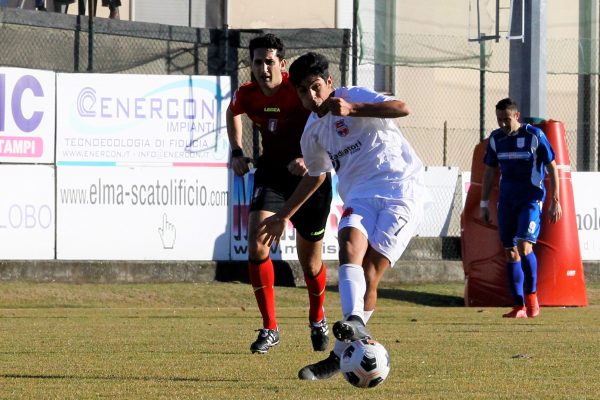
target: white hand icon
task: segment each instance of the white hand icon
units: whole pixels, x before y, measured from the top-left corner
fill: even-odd
[[[163,244],[163,248],[168,249],[173,249],[176,237],[176,231],[175,227],[172,223],[168,222],[166,214],[163,215],[162,227],[159,227],[158,230]]]

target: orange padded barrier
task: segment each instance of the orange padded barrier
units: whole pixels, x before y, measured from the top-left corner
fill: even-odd
[[[545,132],[555,152],[560,182],[560,198],[563,214],[562,218],[555,224],[550,223],[547,212],[549,201],[548,195],[543,208],[541,232],[534,249],[538,262],[538,280],[537,291],[540,305],[549,306],[587,306],[587,300],[577,227],[569,159],[564,126],[560,121],[548,120],[536,125]],[[498,236],[497,223],[498,176],[497,175],[490,194],[490,212],[492,223],[488,225],[479,218],[479,203],[481,196],[481,186],[484,168],[483,160],[488,140],[486,139],[475,147],[473,155],[471,173],[471,182],[461,219],[461,242],[463,266],[465,274],[464,302],[466,306],[513,306],[513,301],[509,292],[505,263],[505,255]],[[546,176],[545,186],[549,190],[549,180]]]

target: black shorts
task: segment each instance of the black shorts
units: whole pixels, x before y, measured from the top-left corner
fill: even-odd
[[[294,175],[285,169],[259,168],[255,171],[253,195],[250,206],[250,211],[265,211],[276,212],[280,210],[285,202],[292,194],[302,178]],[[306,240],[313,242],[321,240],[324,236],[332,198],[332,191],[331,176],[328,172],[326,179],[316,191],[290,219],[299,235]]]

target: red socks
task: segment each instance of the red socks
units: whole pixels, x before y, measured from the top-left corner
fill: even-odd
[[[259,263],[249,261],[249,276],[256,300],[263,319],[263,329],[277,329],[275,300],[274,281],[274,267],[271,259],[269,258]],[[319,273],[314,277],[304,276],[309,296],[309,322],[321,322],[324,318],[324,308],[326,281],[326,266],[323,264]]]
[[[249,261],[249,275],[251,284],[253,288],[257,303],[263,319],[263,329],[277,329],[275,306],[274,281],[274,267],[271,259],[267,258],[261,262],[257,263]]]
[[[309,302],[310,306],[309,311],[309,321],[314,323],[322,321],[324,317],[324,306],[326,282],[326,266],[323,264],[320,271],[316,276],[312,277],[305,275],[304,276],[309,295]]]

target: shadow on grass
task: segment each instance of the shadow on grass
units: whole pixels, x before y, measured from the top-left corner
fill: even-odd
[[[459,296],[448,295],[409,290],[397,288],[378,288],[378,298],[382,298],[402,301],[419,305],[434,307],[464,307],[464,299]],[[337,286],[328,286],[327,291],[337,292],[339,291]]]
[[[448,295],[408,290],[402,289],[380,288],[378,291],[378,297],[408,302],[420,305],[435,307],[464,307],[464,299],[459,296]]]
[[[235,382],[239,382],[241,379],[224,379],[220,378],[216,379],[206,378],[178,377],[164,377],[142,376],[90,376],[68,375],[63,375],[25,374],[0,374],[0,378],[25,379],[46,379],[50,380],[54,379],[59,380],[104,380],[127,381],[161,381],[206,382],[214,381],[217,382],[228,381]]]
[[[379,298],[384,298],[408,302],[420,305],[436,307],[464,307],[464,301],[462,297],[458,296],[440,294],[409,290],[397,288],[382,288],[380,287],[378,291]],[[215,280],[225,282],[238,281],[244,283],[249,283],[248,266],[246,262],[218,262],[216,272]],[[275,274],[275,286],[297,287],[295,276],[301,276],[302,272],[299,266],[294,267],[289,262],[278,260],[274,260]],[[338,285],[331,285],[326,287],[328,291],[338,292]]]

